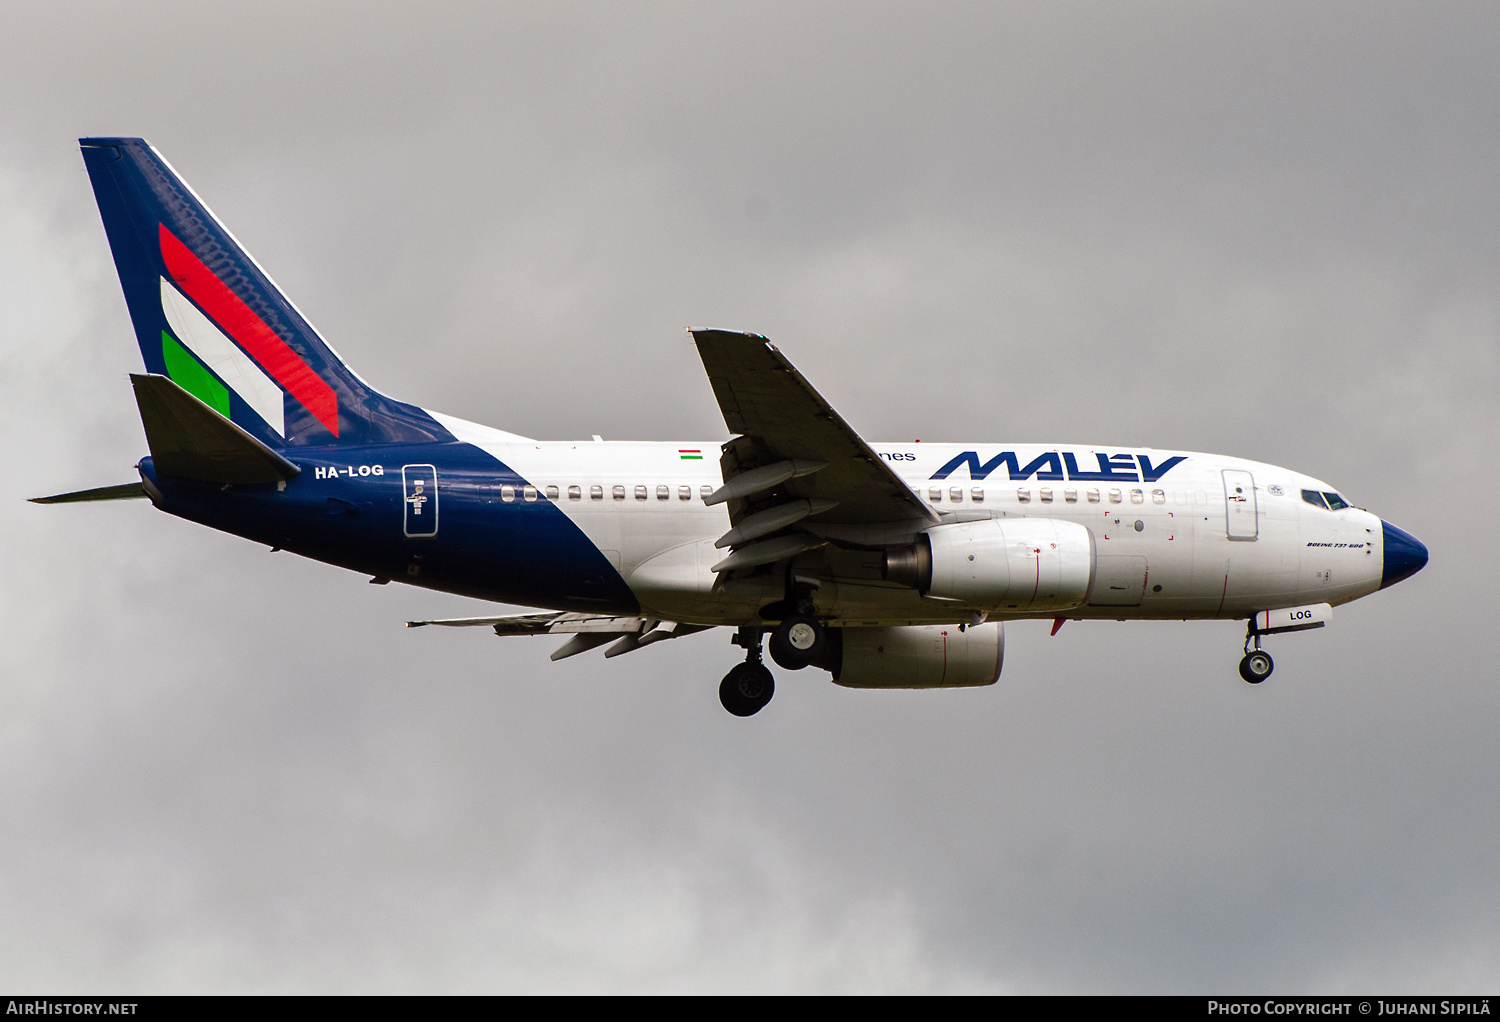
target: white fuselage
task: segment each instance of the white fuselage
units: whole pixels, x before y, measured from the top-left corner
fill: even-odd
[[[1382,573],[1381,520],[1353,506],[1334,511],[1305,502],[1301,491],[1332,492],[1334,488],[1312,477],[1272,465],[1216,455],[1086,446],[912,443],[870,445],[946,521],[1037,516],[1079,523],[1093,534],[1098,563],[1095,585],[1086,603],[1061,614],[980,607],[992,618],[1246,618],[1262,610],[1323,603],[1338,605],[1378,590]],[[781,597],[786,581],[780,573],[716,584],[712,566],[728,554],[714,543],[731,528],[725,505],[707,506],[702,498],[721,484],[717,442],[539,442],[442,416],[460,439],[486,449],[535,485],[537,500],[552,500],[617,567],[647,612],[673,620],[721,625],[753,621],[756,608]],[[830,546],[803,555],[796,570],[819,576],[818,613],[850,626],[962,621],[972,612],[884,581],[877,553]],[[975,479],[972,475],[1001,452],[1014,452],[1017,470],[1004,463]],[[906,538],[895,533],[851,538],[872,547]],[[1011,477],[1048,453],[1058,455],[1022,480]],[[933,476],[967,451],[978,455],[937,480]],[[1153,481],[1143,478],[1172,458],[1182,458]],[[1073,478],[1100,474],[1096,468],[1113,469],[1116,479]]]

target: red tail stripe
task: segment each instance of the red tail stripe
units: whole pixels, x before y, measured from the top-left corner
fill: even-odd
[[[194,301],[258,362],[283,387],[336,436],[338,432],[337,398],[334,390],[252,310],[178,239],[163,225],[159,225],[159,237],[162,255],[170,275]]]

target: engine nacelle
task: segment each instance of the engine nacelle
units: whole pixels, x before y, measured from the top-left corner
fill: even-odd
[[[886,577],[912,586],[929,596],[996,611],[1042,612],[1069,609],[1085,604],[1095,579],[1096,553],[1092,532],[1077,523],[1044,518],[993,519],[936,526],[925,533],[914,546],[887,552]]]
[[[930,625],[829,629],[829,636],[839,647],[830,666],[835,684],[855,688],[915,689],[985,686],[996,682],[1003,666],[1004,638],[1003,623],[992,622],[960,629],[957,625]]]

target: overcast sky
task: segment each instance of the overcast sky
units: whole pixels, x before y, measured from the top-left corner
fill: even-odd
[[[0,13],[0,606],[0,987],[53,992],[667,991],[1494,992],[1500,974],[1500,673],[1486,641],[1497,607],[1495,418],[1500,402],[1500,10],[1491,3],[1047,3],[1024,4],[257,4],[7,4]],[[983,691],[878,693],[838,690],[821,672],[781,673],[776,701],[748,721],[724,713],[715,686],[737,655],[719,630],[612,659],[546,660],[555,641],[400,627],[407,618],[488,613],[490,606],[365,579],[170,518],[142,502],[42,508],[24,497],[131,480],[145,446],[127,377],[140,361],[75,138],[142,134],[158,147],[362,375],[400,398],[533,437],[722,441],[725,429],[684,326],[765,332],[868,439],[1091,442],[1237,454],[1314,474],[1430,546],[1430,567],[1397,587],[1336,611],[1331,628],[1269,640],[1277,675],[1256,689],[1237,679],[1241,623],[1014,624],[1000,683]]]

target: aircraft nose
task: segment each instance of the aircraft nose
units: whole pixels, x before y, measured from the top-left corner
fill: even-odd
[[[1387,522],[1382,521],[1384,550],[1383,557],[1383,568],[1380,588],[1384,589],[1413,575],[1425,566],[1429,558],[1428,550],[1418,539]]]

